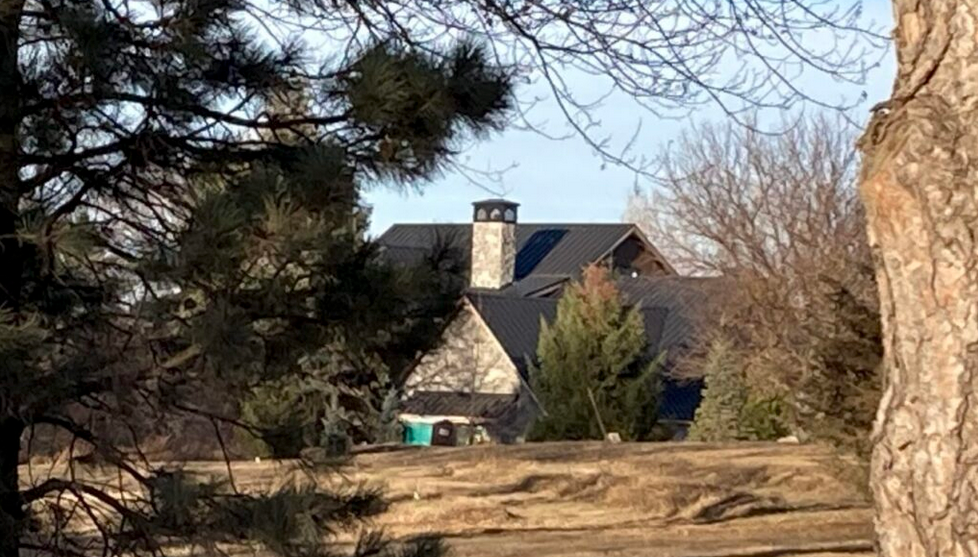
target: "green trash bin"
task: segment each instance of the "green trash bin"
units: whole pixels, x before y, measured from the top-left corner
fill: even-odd
[[[408,445],[422,445],[427,446],[431,445],[433,429],[432,424],[420,423],[413,423],[409,422],[404,424],[404,443]]]

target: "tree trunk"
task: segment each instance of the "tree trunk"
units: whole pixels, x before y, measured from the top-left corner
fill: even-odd
[[[882,557],[978,557],[978,289],[978,0],[894,0],[898,72],[891,100],[877,109],[859,145],[864,154],[860,191],[867,209],[869,237],[876,261],[882,313],[886,371],[883,397],[875,425],[872,473],[879,551]]]
[[[0,424],[0,557],[18,557],[19,539],[24,517],[18,482],[18,463],[21,440],[24,427],[20,421],[5,419]]]
[[[21,118],[20,94],[21,77],[18,64],[18,44],[20,36],[20,25],[24,0],[0,0],[0,308],[15,311],[20,307],[21,287],[24,271],[24,250],[15,236],[19,219],[19,203],[22,196],[20,175],[18,130]],[[18,482],[18,465],[21,436],[25,424],[17,417],[20,413],[17,400],[0,385],[0,557],[18,557],[23,514]]]
[[[21,77],[18,64],[19,27],[24,0],[0,0],[0,243],[2,262],[0,266],[0,306],[10,309],[18,305],[20,282],[23,271],[21,265],[21,251],[13,235],[16,231],[19,209],[19,201],[22,196],[20,178],[18,130],[21,118],[20,95]]]

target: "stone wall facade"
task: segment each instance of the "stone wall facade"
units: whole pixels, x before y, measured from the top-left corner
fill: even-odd
[[[521,383],[518,370],[482,320],[471,306],[466,306],[446,329],[441,346],[425,355],[408,379],[406,386],[408,391],[440,391],[515,394],[520,391]]]

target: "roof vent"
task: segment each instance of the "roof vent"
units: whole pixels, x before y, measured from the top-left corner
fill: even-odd
[[[515,231],[519,204],[501,199],[491,199],[473,203],[474,208],[472,233],[470,285],[475,288],[500,289],[513,282],[516,256],[516,236]]]
[[[517,223],[517,210],[520,204],[503,199],[489,199],[473,203],[474,209],[474,222],[496,222]]]

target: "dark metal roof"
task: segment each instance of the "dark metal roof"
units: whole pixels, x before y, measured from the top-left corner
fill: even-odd
[[[622,278],[617,281],[618,288],[627,303],[650,307],[664,308],[669,312],[668,321],[661,343],[665,349],[675,351],[684,347],[695,337],[697,329],[702,321],[711,318],[709,309],[723,294],[724,279],[711,277],[694,277],[664,276],[662,277],[630,277]]]
[[[476,292],[490,293],[511,296],[533,297],[537,296],[546,295],[548,292],[556,290],[558,294],[562,289],[562,285],[570,280],[571,277],[564,275],[539,275],[532,275],[499,290],[483,289],[470,289],[471,291]]]
[[[546,298],[528,298],[513,296],[504,296],[473,292],[468,294],[468,298],[519,371],[526,376],[528,366],[537,352],[537,343],[541,326],[541,317],[551,323],[556,315],[557,300]]]
[[[396,264],[411,265],[419,263],[424,260],[425,256],[431,252],[430,248],[426,248],[403,246],[383,246],[381,252],[386,260]]]
[[[510,358],[525,377],[530,361],[536,356],[542,318],[551,323],[556,316],[558,300],[554,298],[529,298],[469,292],[468,299],[479,313]],[[655,357],[660,351],[670,348],[662,343],[668,320],[668,310],[661,308],[650,308],[642,307],[642,312],[648,343],[649,357]]]
[[[566,229],[551,228],[539,230],[533,233],[519,250],[516,257],[514,272],[514,280],[518,281],[527,277],[542,261],[564,237],[567,233]]]
[[[406,413],[433,416],[459,416],[489,420],[495,420],[501,418],[514,407],[518,400],[518,396],[514,395],[487,393],[473,393],[446,391],[419,391],[411,394],[402,404],[402,411]]]
[[[640,305],[648,341],[647,357],[654,358],[665,352],[668,358],[664,365],[668,368],[674,357],[694,341],[696,333],[696,321],[708,306],[710,295],[721,283],[716,280],[668,277],[660,279],[623,279],[631,282],[627,287],[621,286],[627,302]],[[467,296],[516,366],[520,373],[527,377],[529,365],[536,354],[542,319],[552,322],[556,315],[558,298],[530,298],[486,292],[470,292]],[[701,398],[702,383],[667,378],[664,384],[660,408],[660,418],[670,420],[692,420]]]
[[[583,267],[596,261],[614,247],[622,239],[636,230],[633,225],[620,223],[602,224],[561,224],[517,223],[516,228],[517,255],[515,266],[517,280],[538,275],[562,275],[577,276]],[[447,243],[458,248],[466,257],[470,253],[472,224],[395,224],[376,240],[395,261],[410,261],[413,256],[418,258],[440,242]]]
[[[551,323],[556,316],[558,298],[532,298],[484,292],[469,292],[466,297],[485,322],[524,378],[528,380],[528,367],[536,354],[542,319]],[[481,393],[446,392],[424,391],[415,393],[405,403],[402,411],[415,414],[465,416],[490,420],[499,418],[512,409],[518,396]],[[683,335],[693,334],[694,330],[680,313],[693,305],[673,304],[673,309],[643,306],[641,310],[648,340],[647,358],[655,358],[664,351],[668,353],[681,348],[691,340]],[[698,382],[682,382],[666,378],[660,403],[660,419],[691,421],[700,402],[702,385]]]

